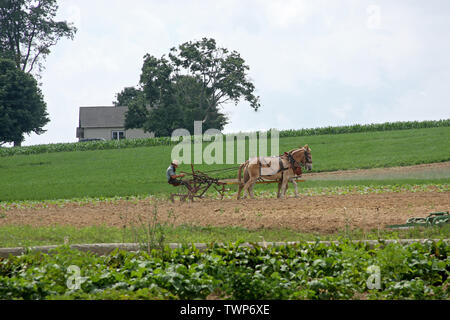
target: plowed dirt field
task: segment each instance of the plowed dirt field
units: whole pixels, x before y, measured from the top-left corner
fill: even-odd
[[[156,201],[159,221],[166,221],[178,225],[215,226],[238,226],[250,229],[269,228],[287,228],[300,231],[328,234],[349,227],[367,230],[380,229],[387,225],[404,223],[409,217],[426,217],[430,212],[448,211],[450,207],[450,192],[403,192],[361,195],[355,194],[328,196],[304,196],[282,200],[276,199],[216,200],[204,199],[191,203],[172,203],[168,201]],[[131,223],[138,223],[138,219],[151,219],[155,202],[142,201],[118,201],[114,203],[100,203],[79,205],[74,203],[62,207],[54,206],[38,209],[9,209],[0,220],[0,225],[28,225],[37,226],[70,225],[80,227],[98,225],[122,227]],[[401,168],[362,170],[317,174],[311,174],[308,178],[325,179],[330,175],[334,179],[339,176],[371,176],[375,174],[406,174],[410,173],[421,174],[425,171],[447,172],[450,167],[448,163]]]

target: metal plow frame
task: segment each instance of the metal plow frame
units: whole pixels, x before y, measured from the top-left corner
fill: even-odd
[[[195,171],[191,164],[192,173],[181,172],[183,173],[192,176],[192,179],[188,180],[184,180],[190,185],[190,190],[188,187],[184,186],[186,193],[175,193],[171,194],[171,201],[174,202],[175,201],[175,197],[179,197],[183,203],[187,199],[194,201],[194,198],[204,198],[205,193],[212,187],[218,192],[222,200],[226,190],[225,187],[226,183],[222,182],[217,178],[213,178],[200,171]]]

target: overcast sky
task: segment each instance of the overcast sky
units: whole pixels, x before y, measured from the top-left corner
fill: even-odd
[[[219,46],[238,51],[250,67],[249,74],[261,99],[262,108],[256,113],[245,103],[224,107],[231,121],[223,132],[255,131],[272,128],[289,129],[416,120],[437,120],[450,118],[450,1],[380,1],[260,0],[187,1],[133,0],[61,0],[57,19],[74,22],[78,30],[74,40],[61,40],[53,49],[45,63],[46,69],[42,75],[42,87],[51,121],[45,128],[47,132],[39,136],[35,135],[27,136],[23,145],[77,141],[76,130],[80,106],[111,106],[116,94],[126,86],[137,86],[144,55],[148,53],[158,57],[168,53],[169,49],[182,43],[207,37],[214,38]]]

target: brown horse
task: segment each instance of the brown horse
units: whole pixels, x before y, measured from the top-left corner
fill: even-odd
[[[285,199],[287,186],[289,181],[294,182],[294,177],[301,174],[301,168],[302,164],[307,170],[312,170],[312,163],[311,150],[307,144],[306,146],[289,151],[278,157],[262,157],[252,158],[240,165],[238,174],[239,186],[238,194],[237,198],[240,199],[242,188],[244,191],[244,199],[249,192],[251,198],[254,198],[253,191],[253,187],[257,180],[261,177],[268,180],[279,180],[278,191],[278,198],[280,198],[280,188]],[[244,173],[244,181],[242,184],[242,170]],[[296,196],[298,195],[296,183],[295,182],[296,191]]]

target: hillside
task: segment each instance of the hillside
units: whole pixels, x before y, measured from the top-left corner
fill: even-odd
[[[165,182],[165,171],[170,162],[172,146],[159,146],[104,150],[61,152],[1,157],[0,170],[0,201],[58,199],[81,197],[93,197],[120,196],[157,193],[173,191],[173,187]],[[308,143],[312,149],[314,172],[323,172],[341,170],[388,167],[450,161],[450,127],[431,128],[324,135],[315,135],[300,137],[284,137],[280,139],[280,152],[289,150]],[[196,165],[195,169],[205,171],[237,166],[233,165]],[[236,171],[230,171],[220,177],[231,178],[236,176]],[[191,168],[187,165],[181,165],[180,170],[185,172]],[[448,182],[449,178],[437,179],[441,182]],[[426,182],[426,178],[419,181]]]

